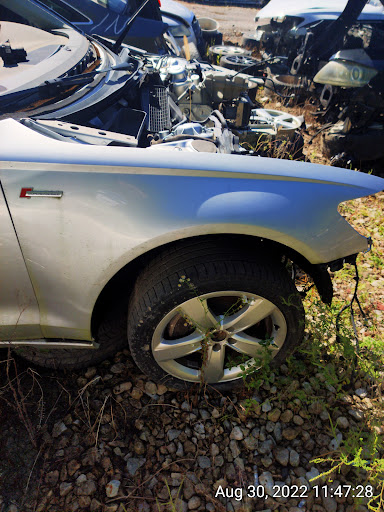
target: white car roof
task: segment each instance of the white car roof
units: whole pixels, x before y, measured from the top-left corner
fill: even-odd
[[[258,12],[256,19],[269,18],[277,18],[285,15],[300,17],[304,18],[304,22],[299,25],[302,26],[323,19],[337,19],[347,4],[347,0],[271,0],[266,6]],[[370,20],[384,20],[384,7],[379,0],[371,0],[364,8],[358,19],[363,21]]]

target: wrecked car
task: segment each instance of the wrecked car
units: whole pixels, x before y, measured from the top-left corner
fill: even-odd
[[[266,81],[266,88],[280,94],[290,102],[290,95],[300,99],[307,94],[318,96],[320,107],[315,115],[325,124],[321,132],[324,152],[331,160],[331,165],[342,166],[355,165],[362,161],[381,158],[383,154],[383,99],[382,55],[384,48],[384,7],[381,1],[350,0],[341,2],[305,4],[305,8],[299,5],[272,1],[257,15],[263,29],[259,39],[265,43],[266,52],[270,55],[280,55],[281,63],[286,62],[286,72],[281,74],[270,72]],[[324,84],[322,91],[316,84]]]
[[[287,70],[291,67],[304,45],[311,46],[318,39],[322,40],[322,50],[328,54],[327,59],[337,50],[343,49],[338,43],[344,36],[346,48],[350,45],[356,31],[365,24],[384,24],[384,6],[379,0],[331,0],[291,1],[271,0],[268,4],[257,13],[255,34],[244,35],[243,41],[246,46],[256,46],[262,51],[263,57],[280,56],[284,57]],[[322,37],[330,28],[332,29],[326,38]],[[334,25],[338,19],[338,26]],[[343,34],[346,28],[347,34]]]
[[[354,165],[358,162],[376,160],[384,157],[384,104],[383,100],[384,84],[382,52],[384,51],[384,30],[374,30],[368,25],[360,32],[362,43],[359,49],[338,51],[330,60],[314,77],[314,83],[325,84],[320,97],[320,107],[317,115],[330,125],[322,134],[322,140],[324,152],[331,160],[331,164],[339,166]]]
[[[368,250],[371,242],[353,229],[337,211],[338,203],[384,190],[384,179],[307,163],[259,157],[241,145],[241,131],[249,136],[250,103],[248,93],[259,84],[251,77],[213,66],[167,56],[151,55],[122,45],[117,54],[100,41],[86,37],[31,0],[24,0],[22,8],[6,5],[18,20],[2,22],[2,56],[0,98],[0,153],[1,209],[0,238],[3,242],[0,270],[0,346],[9,347],[30,361],[43,366],[74,369],[95,364],[127,346],[140,369],[156,381],[181,390],[202,382],[225,390],[241,385],[244,365],[259,364],[267,349],[275,364],[281,364],[303,337],[304,315],[301,296],[288,269],[291,261],[312,277],[324,302],[332,301],[332,286],[328,269],[337,270],[346,262],[354,262],[358,252]]]
[[[151,0],[142,7],[131,28],[124,38],[125,43],[141,48],[153,53],[163,53],[169,50],[177,54],[183,53],[184,35],[187,39],[190,55],[194,58],[199,58],[205,53],[205,45],[199,24],[193,12],[179,3],[172,0]],[[131,16],[145,3],[134,0],[111,0],[104,2],[96,2],[92,0],[40,0],[45,5],[61,15],[87,34],[100,36],[114,40],[119,38]]]
[[[299,98],[314,91],[312,80],[317,71],[339,50],[358,48],[361,43],[361,32],[366,32],[366,27],[370,26],[373,31],[384,29],[384,6],[381,0],[342,0],[334,2],[280,2],[280,0],[272,0],[264,9],[260,10],[256,18],[257,25],[256,34],[243,37],[244,46],[258,47],[268,77],[267,88],[281,95],[288,91]]]

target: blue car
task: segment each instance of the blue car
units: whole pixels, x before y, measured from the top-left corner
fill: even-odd
[[[175,53],[179,53],[184,43],[184,36],[187,37],[192,57],[199,57],[204,54],[205,46],[200,27],[193,12],[172,0],[150,0],[133,23],[124,42],[143,49],[153,53],[162,53],[170,49]],[[41,0],[43,4],[59,14],[86,33],[91,35],[95,34],[115,40],[119,37],[131,16],[143,2],[136,0]]]

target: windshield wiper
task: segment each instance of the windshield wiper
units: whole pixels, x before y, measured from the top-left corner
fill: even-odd
[[[58,88],[86,84],[91,82],[95,76],[99,74],[104,73],[111,71],[132,71],[135,69],[135,65],[131,63],[124,62],[103,70],[97,70],[92,72],[60,78],[53,79],[51,80],[47,80],[42,84],[38,87]]]
[[[135,67],[133,63],[124,62],[108,68],[78,75],[69,76],[45,81],[44,83],[32,88],[8,94],[0,97],[0,112],[4,113],[9,112],[15,108],[20,109],[21,107],[17,103],[27,99],[30,104],[36,101],[46,98],[49,93],[53,95],[65,88],[80,85],[85,85],[92,82],[96,75],[112,71],[134,71]]]

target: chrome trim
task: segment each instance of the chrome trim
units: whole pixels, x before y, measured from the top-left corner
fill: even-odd
[[[63,191],[29,191],[25,193],[25,197],[47,197],[58,198],[60,199],[63,195]]]
[[[77,349],[99,349],[99,344],[94,341],[88,342],[63,340],[57,341],[50,341],[47,339],[39,339],[37,340],[26,340],[4,341],[0,341],[0,347],[6,346],[9,347],[18,347],[22,346],[38,348],[47,348],[62,349],[66,348]]]

